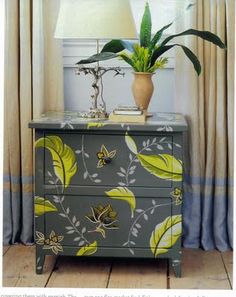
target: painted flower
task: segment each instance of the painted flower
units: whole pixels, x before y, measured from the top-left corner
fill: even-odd
[[[103,143],[100,150],[97,154],[97,157],[99,160],[97,164],[97,168],[100,168],[107,164],[107,160],[105,159],[109,159],[108,158],[110,159],[113,158],[116,154],[116,150],[114,150],[110,152],[109,153],[105,146]]]
[[[60,243],[58,242],[61,242],[63,240],[64,236],[60,236],[56,235],[56,233],[52,230],[49,236],[49,238],[45,238],[44,234],[38,231],[36,231],[36,237],[37,235],[36,242],[37,244],[42,245],[43,245],[43,249],[50,249],[54,252],[53,253],[57,255],[59,251],[60,252],[63,252],[63,249]]]
[[[99,232],[105,239],[105,230],[103,229],[118,229],[119,227],[115,224],[117,221],[117,212],[115,212],[110,204],[103,206],[100,204],[96,207],[91,207],[92,214],[87,215],[86,218],[90,220],[91,223],[97,224],[97,226],[95,230],[87,231],[90,232]]]
[[[182,202],[182,190],[179,188],[175,188],[174,191],[173,191],[170,193],[173,198],[176,199],[176,205],[180,205]]]

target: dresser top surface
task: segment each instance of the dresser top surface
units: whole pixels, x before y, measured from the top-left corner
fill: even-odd
[[[176,132],[187,131],[187,124],[184,116],[178,113],[152,113],[152,116],[147,118],[147,121],[144,123],[119,123],[113,122],[109,120],[103,120],[87,119],[79,117],[78,112],[72,112],[66,111],[64,112],[48,112],[41,115],[41,117],[33,120],[29,123],[29,127],[31,128],[47,130],[57,129],[62,130],[100,130],[101,128],[104,130],[113,130],[120,131],[118,130],[145,131],[155,131]]]

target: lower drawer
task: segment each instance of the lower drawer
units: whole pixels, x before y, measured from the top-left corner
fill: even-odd
[[[64,196],[46,195],[45,198],[36,197],[35,202],[36,223],[36,244],[42,245],[43,249],[50,249],[56,253],[63,253],[63,247],[78,247],[78,255],[97,253],[98,248],[120,248],[129,249],[129,253],[135,256],[135,251],[141,248],[149,249],[150,257],[164,253],[174,246],[181,234],[181,213],[180,208],[172,198],[137,198],[130,196],[112,198],[104,196],[80,196],[74,195]]]

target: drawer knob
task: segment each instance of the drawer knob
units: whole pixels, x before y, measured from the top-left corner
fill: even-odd
[[[104,164],[108,164],[111,163],[112,159],[109,157],[104,156],[102,159],[103,159],[104,163]]]
[[[100,151],[98,152],[97,153],[97,157],[99,160],[98,164],[98,168],[102,168],[101,167],[110,163],[111,163],[112,159],[116,154],[116,150],[114,150],[109,152],[105,146],[104,143],[101,147]]]

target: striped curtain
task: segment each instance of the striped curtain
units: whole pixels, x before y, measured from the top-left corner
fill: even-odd
[[[60,41],[53,39],[53,33],[60,1],[52,0],[12,0],[10,1],[5,1],[5,71],[4,75],[5,79],[4,110],[4,170],[3,203],[3,238],[4,244],[12,244],[20,242],[25,243],[33,243],[33,238],[33,133],[28,127],[28,122],[33,118],[48,110],[63,110],[63,71],[61,45]]]
[[[187,165],[185,169],[185,191],[184,214],[184,246],[194,248],[202,247],[207,250],[216,248],[221,251],[225,251],[233,247],[233,152],[234,102],[235,28],[235,0],[197,0],[195,8],[177,24],[178,32],[191,28],[210,31],[220,36],[223,41],[227,43],[227,50],[222,50],[209,43],[193,37],[187,37],[178,41],[184,43],[196,53],[202,65],[202,73],[198,78],[191,64],[178,50],[176,57],[176,110],[186,115],[189,125],[187,157]]]

